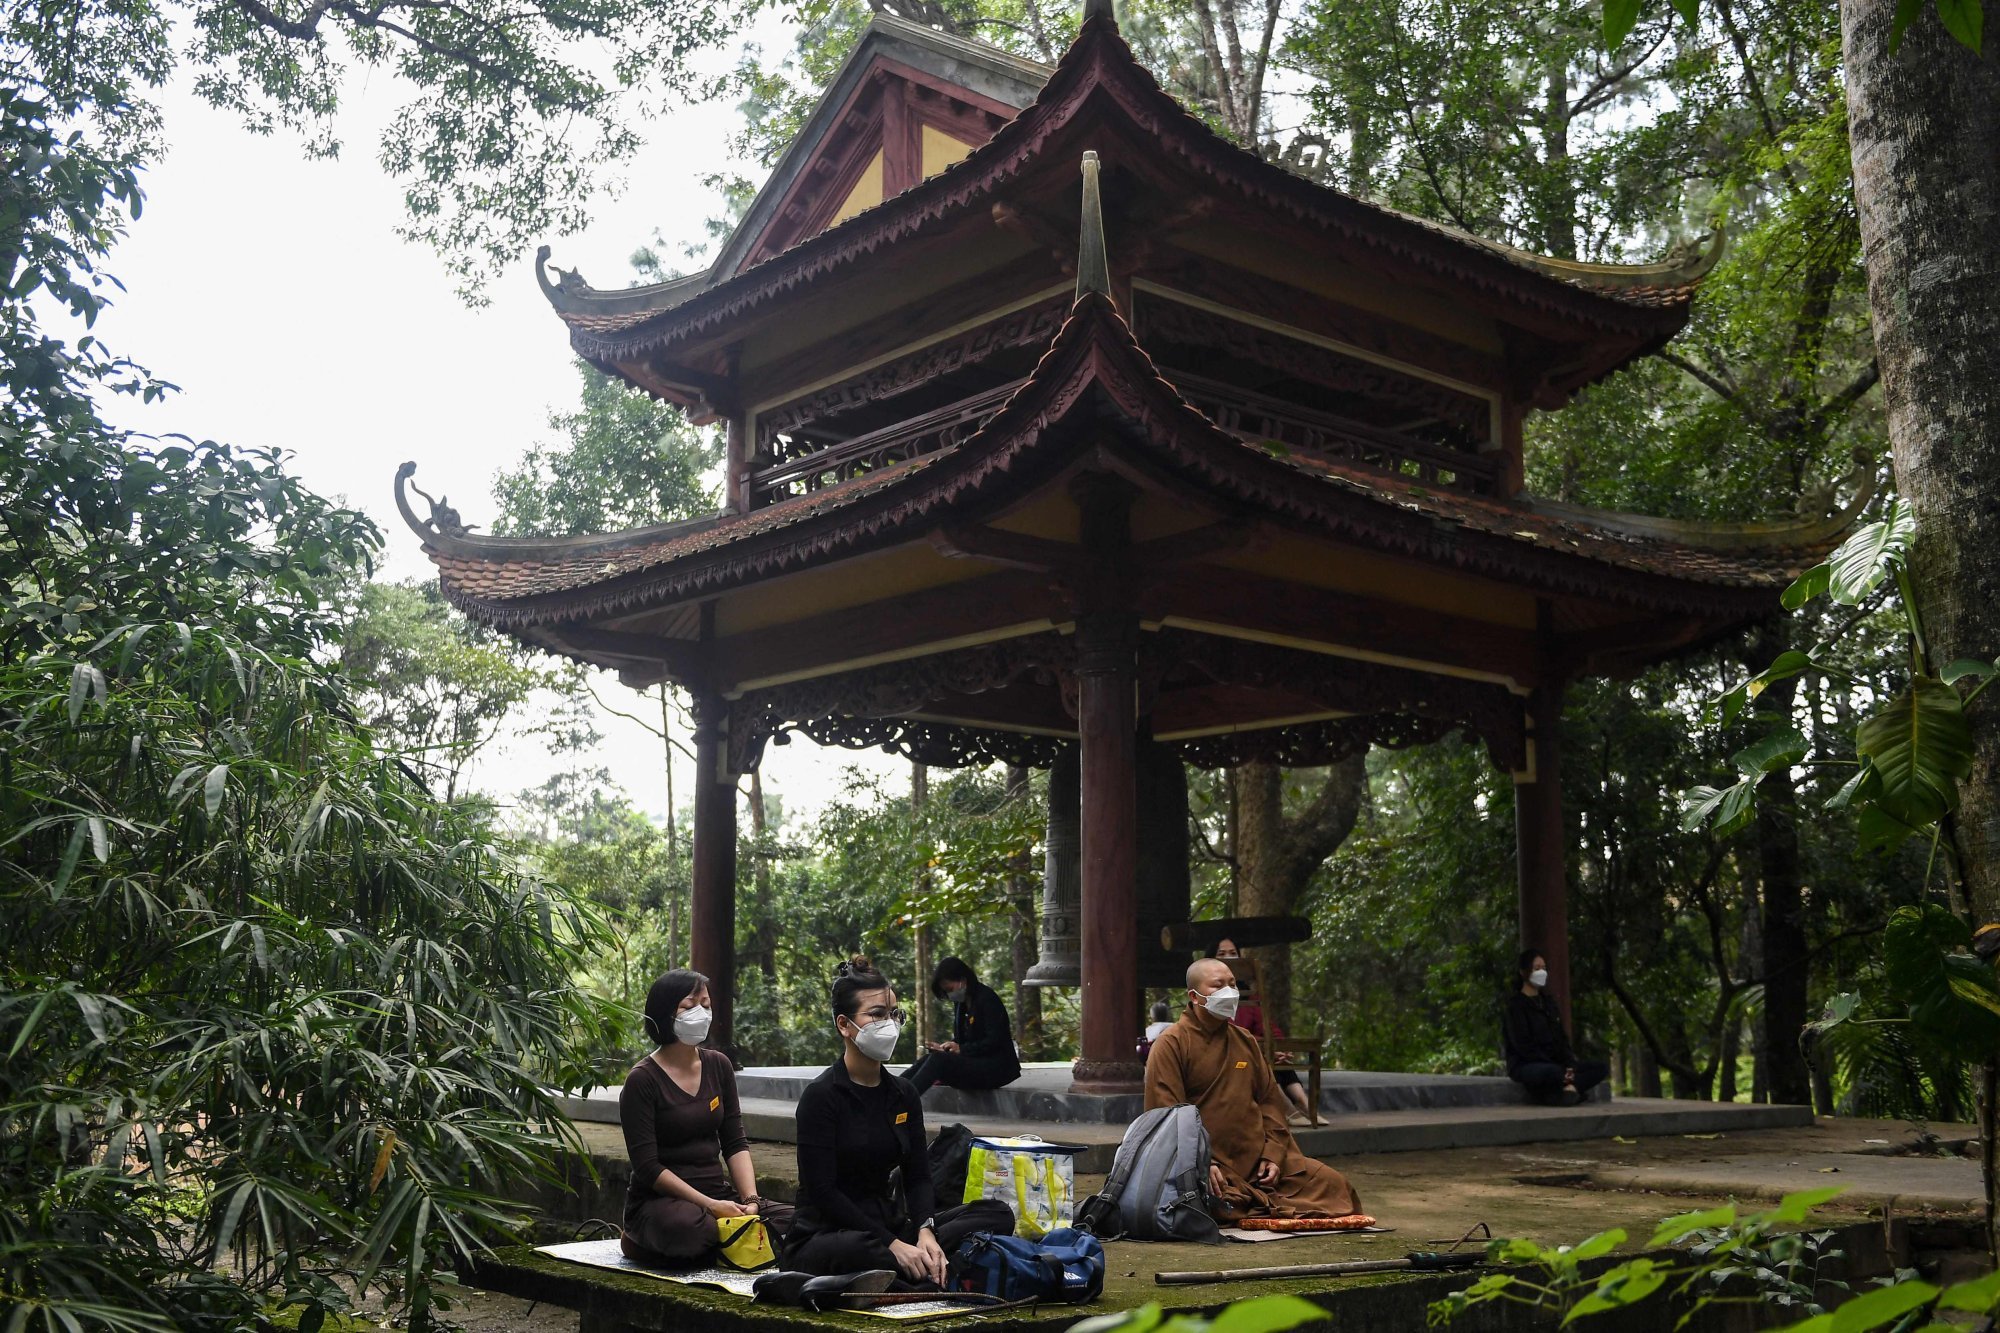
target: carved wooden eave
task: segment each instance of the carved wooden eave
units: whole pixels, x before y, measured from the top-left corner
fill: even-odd
[[[1755,529],[1675,525],[1672,537],[1615,529],[1606,516],[1417,487],[1394,476],[1247,443],[1216,428],[1161,378],[1107,297],[1087,291],[1030,377],[983,428],[960,444],[749,512],[625,533],[562,539],[495,539],[419,520],[399,490],[398,503],[437,566],[448,598],[476,619],[515,632],[588,623],[705,598],[855,556],[928,540],[946,526],[980,521],[1084,464],[1118,471],[1217,514],[1503,582],[1539,596],[1580,598],[1637,612],[1685,617],[1698,629],[1739,623],[1774,607],[1777,590],[1822,556],[1837,537],[1833,523],[1808,521]],[[1627,529],[1650,522],[1623,515]]]
[[[1454,300],[1543,331],[1558,330],[1571,347],[1608,339],[1602,349],[1571,355],[1534,388],[1543,397],[1568,391],[1662,344],[1684,325],[1693,292],[1719,252],[1719,244],[1656,264],[1632,266],[1581,264],[1538,256],[1379,206],[1304,179],[1223,139],[1178,105],[1139,64],[1108,17],[1090,19],[1034,101],[965,159],[887,201],[736,274],[714,270],[700,279],[627,292],[597,293],[576,282],[545,284],[579,354],[609,372],[669,359],[689,345],[727,335],[745,322],[843,280],[868,280],[869,260],[956,227],[991,226],[992,211],[1023,180],[1058,164],[1066,176],[1080,151],[1107,143],[1144,145],[1143,161],[1106,160],[1107,168],[1172,175],[1187,197],[1216,195],[1264,220],[1305,227],[1395,278],[1449,291]]]

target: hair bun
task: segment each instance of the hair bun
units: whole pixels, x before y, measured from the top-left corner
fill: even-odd
[[[855,954],[839,965],[836,971],[836,978],[872,974],[876,971],[867,956],[860,954]]]

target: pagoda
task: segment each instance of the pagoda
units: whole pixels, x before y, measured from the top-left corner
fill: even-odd
[[[1515,782],[1521,934],[1545,949],[1559,996],[1569,994],[1558,718],[1567,681],[1626,673],[1733,632],[1776,609],[1778,590],[1832,546],[1867,494],[1838,512],[1760,524],[1698,525],[1550,503],[1523,491],[1522,422],[1672,339],[1717,248],[1632,267],[1548,259],[1382,207],[1303,178],[1220,137],[1168,96],[1132,55],[1104,0],[1092,0],[1078,38],[1053,69],[879,14],[710,269],[650,286],[600,291],[537,258],[546,297],[587,362],[726,431],[726,496],[718,514],[631,531],[538,539],[474,535],[441,503],[420,518],[398,473],[397,499],[454,604],[475,620],[641,687],[671,680],[692,696],[696,751],[691,965],[713,979],[715,1041],[729,1045],[735,984],[736,784],[774,741],[879,747],[930,765],[1063,766],[1081,845],[1079,1092],[1134,1088],[1141,980],[1161,949],[1142,929],[1143,825],[1158,765],[1328,764],[1370,745],[1405,746],[1465,733]]]

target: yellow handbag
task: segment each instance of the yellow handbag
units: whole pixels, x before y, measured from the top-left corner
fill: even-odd
[[[755,1215],[724,1216],[716,1219],[720,1247],[719,1260],[723,1266],[745,1272],[760,1270],[775,1265],[777,1259],[764,1218]]]

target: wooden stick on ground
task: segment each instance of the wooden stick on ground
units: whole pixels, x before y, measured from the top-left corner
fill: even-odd
[[[1473,1267],[1484,1260],[1481,1254],[1441,1254],[1417,1252],[1400,1259],[1381,1259],[1237,1269],[1156,1272],[1155,1279],[1158,1285],[1190,1285],[1249,1280],[1351,1275],[1409,1269],[1440,1271]]]

